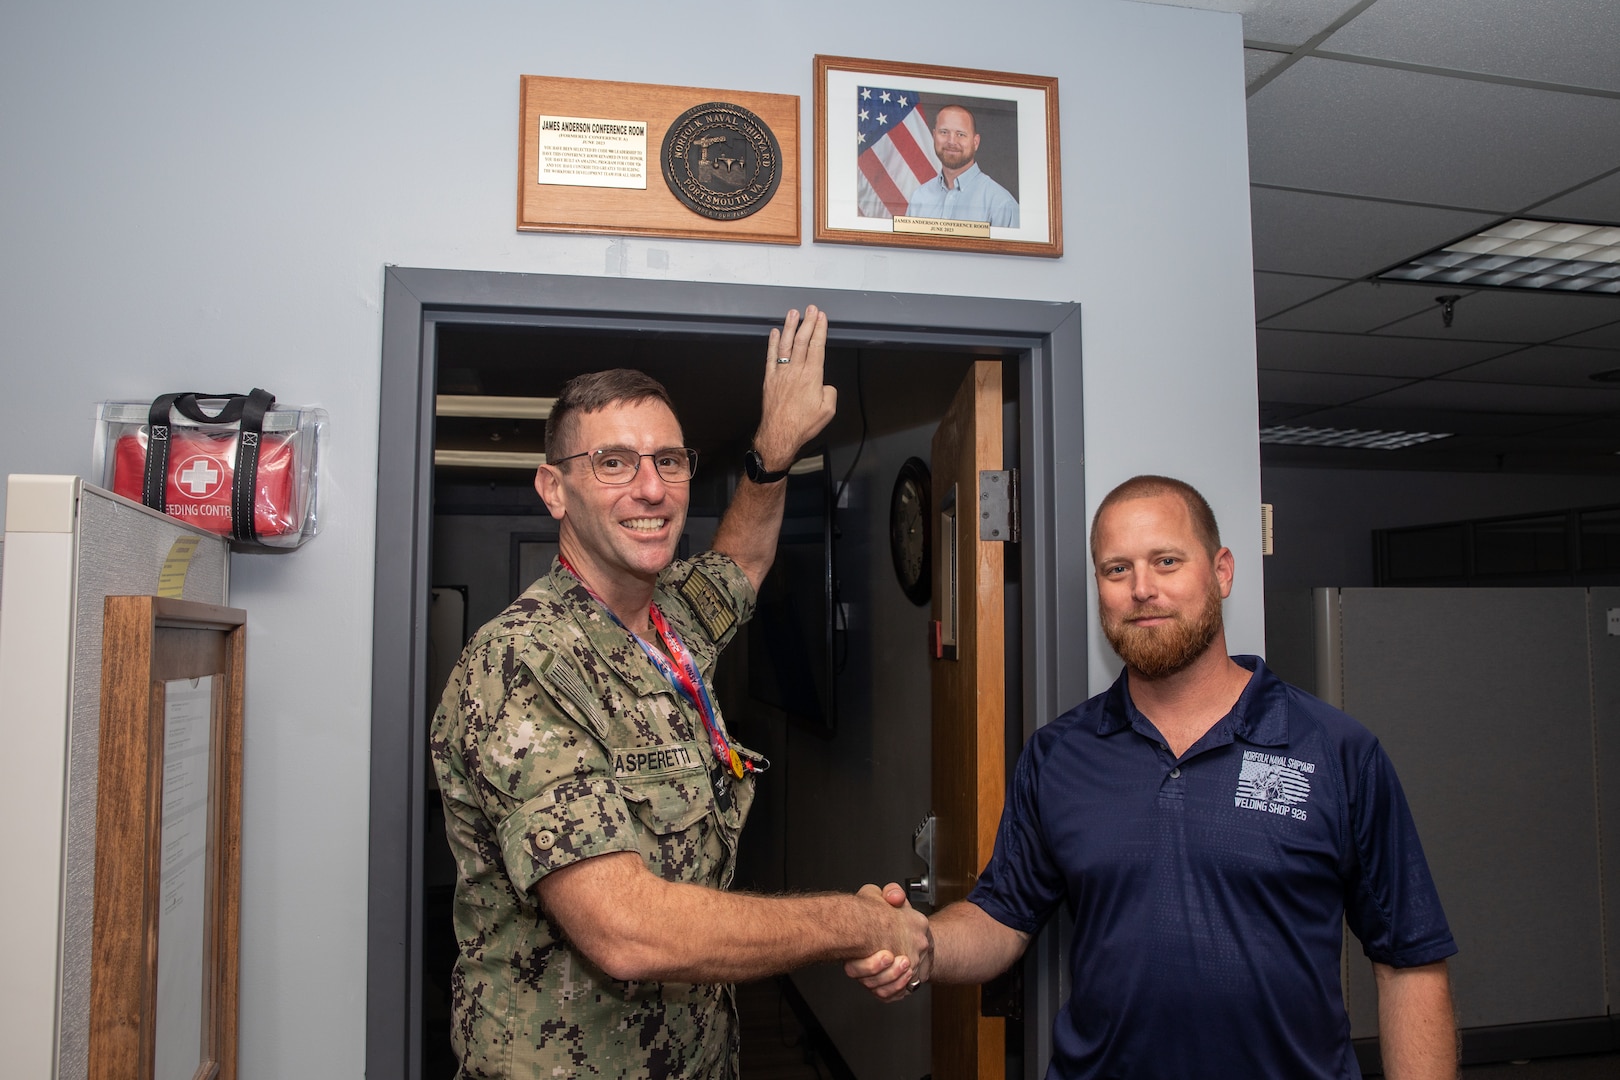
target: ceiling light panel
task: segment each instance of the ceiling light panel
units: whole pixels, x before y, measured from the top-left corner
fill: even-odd
[[[1260,444],[1314,446],[1386,450],[1396,450],[1419,444],[1452,437],[1452,433],[1414,432],[1324,428],[1301,426],[1279,425],[1260,429]]]
[[[1535,289],[1620,295],[1620,226],[1546,221],[1516,218],[1425,254],[1380,275],[1384,279],[1485,287]]]

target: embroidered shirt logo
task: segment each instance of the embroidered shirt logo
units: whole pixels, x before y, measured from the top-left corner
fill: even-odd
[[[1249,750],[1245,751],[1234,797],[1235,807],[1287,816],[1297,820],[1306,820],[1309,812],[1300,804],[1307,803],[1311,789],[1310,776],[1317,770],[1314,762]]]

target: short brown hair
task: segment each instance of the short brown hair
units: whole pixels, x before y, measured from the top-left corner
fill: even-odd
[[[947,109],[954,109],[962,112],[968,116],[973,133],[978,135],[976,118],[973,112],[965,106],[954,102],[950,102],[939,106],[935,110],[935,124],[939,122],[940,115]]]
[[[548,418],[545,433],[545,453],[548,461],[555,459],[573,435],[578,423],[575,414],[595,412],[617,403],[638,404],[652,399],[661,402],[674,413],[673,404],[665,387],[651,376],[634,369],[619,368],[584,374],[569,380],[562,388]]]
[[[1109,492],[1097,509],[1091,525],[1089,542],[1093,561],[1096,561],[1099,524],[1103,513],[1115,504],[1128,500],[1173,495],[1181,498],[1189,513],[1195,532],[1209,555],[1213,556],[1222,547],[1216,519],[1207,501],[1195,488],[1183,481],[1169,477],[1147,474],[1134,477],[1122,483]]]

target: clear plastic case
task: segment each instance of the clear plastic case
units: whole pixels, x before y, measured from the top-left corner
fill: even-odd
[[[161,510],[178,519],[231,539],[238,550],[295,549],[318,533],[318,480],[320,449],[327,417],[324,409],[273,405],[264,414],[261,435],[248,446],[258,445],[252,496],[252,536],[233,517],[237,486],[235,473],[243,438],[240,421],[220,422],[219,414],[233,399],[190,394],[184,405],[204,417],[200,421],[184,414],[181,407],[171,408]],[[94,454],[102,486],[135,501],[155,505],[145,494],[152,402],[113,401],[99,404]]]

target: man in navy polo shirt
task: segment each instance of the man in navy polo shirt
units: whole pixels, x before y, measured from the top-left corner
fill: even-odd
[[[1099,508],[1090,533],[1101,624],[1126,669],[1113,686],[1035,733],[1019,759],[990,862],[970,896],[933,916],[934,962],[902,973],[881,953],[845,967],[885,1001],[902,996],[924,981],[982,982],[1009,968],[1061,901],[1075,916],[1070,998],[1056,1019],[1050,1077],[1358,1078],[1340,986],[1341,925],[1347,921],[1374,965],[1384,1066],[1391,1079],[1456,1077],[1456,1036],[1445,959],[1456,951],[1395,771],[1376,738],[1352,718],[1276,678],[1256,656],[1228,657],[1220,608],[1232,585],[1234,564],[1205,499],[1181,480],[1141,475],[1113,490]],[[899,907],[905,894],[892,886],[887,898]]]

